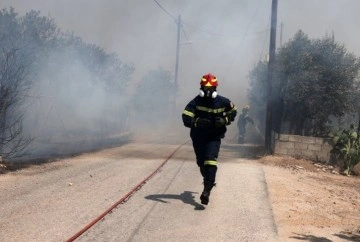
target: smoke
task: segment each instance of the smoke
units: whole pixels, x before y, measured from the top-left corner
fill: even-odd
[[[122,93],[115,93],[108,90],[105,81],[101,79],[92,72],[81,57],[70,58],[69,54],[61,50],[54,50],[47,56],[32,71],[37,74],[32,88],[27,98],[26,109],[26,114],[24,120],[24,125],[25,131],[29,132],[34,139],[30,148],[33,156],[64,155],[98,148],[109,145],[109,142],[120,142],[122,134],[126,131],[128,97],[125,91]],[[100,66],[102,63],[95,62],[95,66]],[[119,82],[126,82],[118,77]]]
[[[105,1],[70,0],[54,1],[39,1],[3,0],[0,4],[1,9],[13,6],[21,15],[32,9],[54,18],[61,30],[71,31],[82,38],[85,42],[99,46],[108,52],[116,52],[125,63],[134,63],[135,70],[126,93],[130,96],[135,92],[136,86],[148,72],[161,67],[174,73],[177,35],[177,18],[181,15],[178,85],[178,92],[173,94],[176,99],[176,111],[177,115],[173,121],[165,117],[168,129],[165,133],[187,134],[181,124],[181,113],[187,102],[198,94],[199,82],[202,75],[209,72],[217,76],[219,82],[218,93],[232,100],[239,109],[247,103],[248,74],[258,61],[266,59],[269,47],[269,32],[271,8],[271,0],[266,1],[232,0],[212,2],[204,0],[194,1],[190,0],[174,1],[157,0],[163,9],[154,1],[113,0]],[[56,88],[49,81],[45,70],[39,78],[41,82],[34,96],[40,95],[35,104],[51,111],[39,113],[34,110],[34,115],[43,115],[45,122],[34,130],[58,130],[64,133],[79,127],[98,127],[102,119],[109,118],[103,113],[103,107],[107,107],[108,113],[115,112],[120,113],[129,97],[123,96],[110,98],[102,87],[91,85],[86,80],[92,77],[83,65],[64,61],[64,68],[60,71]],[[300,28],[313,39],[333,31],[337,40],[344,43],[348,50],[360,54],[354,29],[357,29],[359,1],[355,0],[340,1],[330,0],[288,0],[278,2],[278,37],[277,46],[293,37]],[[132,130],[141,130],[143,134],[154,136],[161,129],[144,131],[138,119],[130,123]],[[71,78],[75,79],[71,86],[61,86],[61,78],[67,75],[69,67],[75,74]],[[236,126],[231,125],[228,136],[236,136]],[[163,95],[161,87],[152,95]],[[114,116],[112,122],[117,122]],[[280,23],[284,26],[281,30]]]

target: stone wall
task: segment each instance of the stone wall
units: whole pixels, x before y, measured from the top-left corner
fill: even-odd
[[[275,134],[275,143],[274,154],[292,156],[292,157],[308,159],[316,161],[330,161],[330,151],[332,147],[329,139],[314,137],[294,135],[280,134]]]

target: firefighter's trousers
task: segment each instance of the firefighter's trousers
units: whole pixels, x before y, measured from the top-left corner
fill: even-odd
[[[205,139],[201,137],[192,137],[194,151],[196,156],[197,164],[199,166],[201,174],[203,178],[204,184],[214,184],[216,179],[217,165],[217,160],[220,148],[221,142],[220,138],[209,139]]]

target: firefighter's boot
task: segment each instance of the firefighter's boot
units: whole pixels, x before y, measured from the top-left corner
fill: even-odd
[[[204,182],[204,189],[200,197],[201,203],[202,204],[207,205],[209,201],[210,193],[212,189],[215,185],[215,183],[208,182]]]

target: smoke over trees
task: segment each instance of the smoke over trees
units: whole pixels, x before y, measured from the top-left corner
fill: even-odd
[[[136,89],[135,95],[133,96],[132,105],[134,111],[134,115],[140,117],[139,120],[146,120],[147,126],[152,128],[163,127],[168,124],[172,119],[171,115],[173,110],[174,99],[176,95],[176,89],[171,73],[161,68],[149,71],[139,83]]]
[[[134,65],[121,62],[121,58],[114,53],[109,54],[99,47],[83,42],[81,38],[77,37],[70,33],[64,33],[57,27],[53,19],[40,16],[39,12],[33,10],[22,16],[18,16],[14,8],[0,10],[0,17],[0,130],[0,156],[9,158],[24,155],[26,150],[32,143],[33,138],[49,144],[55,137],[68,141],[76,136],[76,140],[92,137],[100,138],[112,134],[120,133],[126,129],[128,97],[126,89],[134,71]],[[48,120],[51,113],[61,124],[61,130],[54,120]]]
[[[12,7],[10,10],[2,10],[0,13],[0,44],[1,48],[0,59],[0,153],[3,158],[22,155],[27,146],[29,145],[32,139],[23,129],[23,120],[25,113],[23,106],[26,96],[34,81],[31,77],[30,67],[40,58],[41,53],[41,46],[45,46],[47,41],[53,38],[56,33],[51,21],[43,18],[39,18],[37,13],[33,11],[30,12],[23,17],[19,17]]]
[[[250,71],[249,78],[250,79],[249,86],[248,97],[251,108],[251,112],[253,113],[253,117],[257,119],[259,124],[259,127],[264,133],[265,129],[265,116],[266,110],[267,94],[266,90],[267,84],[267,75],[268,67],[266,62],[261,61]]]
[[[309,39],[305,33],[298,31],[292,40],[279,49],[276,58],[276,73],[273,82],[274,126],[276,131],[286,133],[302,135],[326,136],[328,134],[331,117],[341,117],[345,114],[357,112],[358,108],[353,102],[354,98],[358,96],[358,89],[354,88],[357,84],[357,79],[360,67],[359,59],[354,55],[346,50],[345,46],[335,41],[334,36],[326,36],[321,39]],[[258,116],[263,111],[266,104],[266,99],[264,94],[266,89],[266,63],[259,63],[252,71],[250,77],[250,84],[249,99]]]
[[[41,59],[41,69],[37,70],[39,78],[34,86],[34,90],[53,98],[53,103],[61,114],[66,128],[61,135],[72,134],[107,135],[116,132],[121,132],[124,127],[126,120],[126,103],[128,98],[126,95],[127,86],[134,69],[132,65],[124,64],[116,54],[108,54],[98,46],[86,44],[81,39],[70,34],[63,34],[57,41],[56,45],[52,49],[48,51],[46,57]],[[59,136],[57,127],[50,127],[47,131],[52,133]],[[45,110],[37,110],[33,115],[37,117]]]

